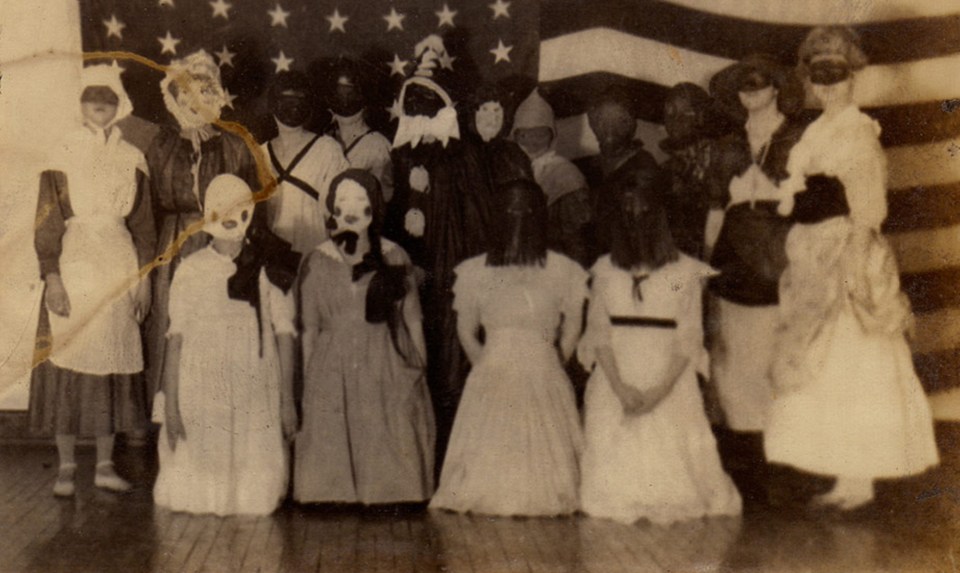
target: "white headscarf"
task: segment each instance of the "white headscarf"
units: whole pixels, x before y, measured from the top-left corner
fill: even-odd
[[[115,63],[111,65],[101,64],[83,68],[81,75],[81,94],[87,87],[101,86],[109,88],[118,97],[117,112],[113,119],[104,129],[108,128],[130,115],[133,110],[133,105],[124,88],[120,77],[123,70]]]
[[[106,126],[102,127],[87,123],[67,131],[59,142],[49,152],[47,168],[61,171],[67,174],[71,196],[78,196],[82,193],[103,193],[107,190],[122,189],[135,185],[137,168],[146,174],[147,170],[142,153],[124,139],[121,129],[115,124],[133,113],[133,105],[121,82],[120,75],[123,71],[118,65],[101,64],[83,68],[81,72],[81,92],[89,87],[106,87],[116,94],[118,101],[116,115]],[[78,104],[81,97],[78,93]]]

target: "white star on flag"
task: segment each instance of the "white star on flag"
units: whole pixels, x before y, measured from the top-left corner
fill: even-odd
[[[233,101],[238,97],[230,93],[228,89],[224,87],[223,92],[225,100],[225,107],[230,107],[228,108],[234,109]]]
[[[284,10],[278,2],[273,10],[266,11],[271,18],[271,26],[278,26],[287,27],[287,19],[290,15],[290,12]]]
[[[511,62],[509,55],[510,52],[513,48],[513,46],[505,46],[502,41],[503,40],[498,39],[498,44],[497,48],[488,51],[493,54],[495,58],[494,64],[500,63],[501,61],[509,63]]]
[[[217,0],[209,2],[209,3],[213,11],[212,17],[215,18],[219,16],[223,17],[225,19],[229,19],[229,11],[232,7],[232,5],[224,0]]]
[[[495,21],[498,17],[502,16],[506,18],[510,18],[509,9],[511,2],[504,2],[504,0],[497,0],[492,4],[488,4],[489,8],[493,11],[493,18]]]
[[[283,71],[290,72],[290,67],[295,60],[292,58],[287,58],[282,50],[276,58],[271,58],[271,61],[276,65],[275,73],[279,73]]]
[[[446,25],[455,28],[454,19],[458,12],[450,9],[447,3],[444,3],[442,11],[436,11],[435,13],[439,21],[437,27],[440,28]]]
[[[222,48],[219,52],[215,52],[215,54],[219,60],[219,66],[233,66],[232,60],[236,55],[236,53],[231,52],[225,44]]]
[[[169,53],[172,55],[176,55],[176,47],[181,41],[181,40],[172,36],[169,30],[168,30],[165,37],[157,38],[161,45],[161,54]]]
[[[395,29],[401,31],[403,30],[403,26],[402,22],[406,15],[397,12],[395,8],[391,6],[390,13],[381,17],[387,22],[387,30],[388,32]]]
[[[384,108],[389,112],[390,116],[390,121],[398,120],[402,111],[399,100],[395,99],[390,107]]]
[[[341,16],[337,8],[334,11],[331,15],[324,17],[330,24],[329,34],[335,31],[339,31],[345,33],[345,24],[350,18],[346,16]]]
[[[175,7],[174,4],[174,0],[159,0],[158,3],[159,7],[168,6],[172,8]]]
[[[395,53],[393,61],[385,64],[391,68],[391,76],[396,75],[405,76],[405,66],[409,63],[407,60],[403,60]]]
[[[453,70],[453,62],[458,58],[449,55],[448,51],[444,51],[438,56],[438,60],[442,68]]]
[[[107,37],[115,36],[122,41],[122,31],[126,26],[125,24],[116,19],[116,15],[112,14],[110,20],[104,20],[103,23],[107,29]]]

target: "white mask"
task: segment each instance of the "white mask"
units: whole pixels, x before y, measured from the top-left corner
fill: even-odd
[[[372,223],[373,209],[366,190],[358,182],[345,178],[334,191],[335,195],[332,217],[335,223],[335,228],[331,231],[334,236],[350,230],[358,235],[364,234]]]
[[[215,238],[230,241],[239,241],[243,239],[252,220],[254,205],[252,194],[248,185],[239,177],[229,174],[222,174],[212,180],[206,191],[204,207],[204,225],[203,230]]]
[[[504,114],[503,108],[499,102],[495,101],[484,102],[477,110],[475,116],[476,130],[484,142],[489,142],[501,132],[503,126]]]

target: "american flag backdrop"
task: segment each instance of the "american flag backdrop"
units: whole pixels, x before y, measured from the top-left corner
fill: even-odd
[[[256,126],[257,118],[265,116],[263,93],[276,73],[287,69],[309,73],[318,62],[344,55],[365,62],[389,105],[388,97],[413,70],[413,46],[431,33],[443,36],[450,59],[444,63],[457,79],[450,95],[463,98],[478,81],[502,82],[515,77],[536,78],[537,68],[539,2],[533,0],[87,0],[79,0],[84,51],[131,51],[163,65],[202,48],[214,56],[219,65],[230,103],[223,117]],[[139,117],[157,122],[165,115],[158,88],[160,73],[138,64],[125,63],[124,81]]]
[[[712,74],[747,54],[764,51],[792,65],[798,45],[813,24],[849,24],[859,32],[872,65],[860,73],[856,97],[861,106],[881,123],[890,166],[889,217],[885,229],[899,257],[903,283],[918,317],[913,345],[917,367],[929,391],[960,385],[960,201],[960,27],[960,4],[954,1],[875,0],[852,2],[829,0],[668,0],[80,0],[84,50],[130,50],[164,64],[202,47],[216,56],[233,103],[224,117],[252,124],[265,114],[262,95],[272,76],[283,68],[306,70],[318,59],[346,54],[371,62],[389,93],[409,71],[413,45],[429,33],[442,33],[461,78],[499,80],[516,76],[537,78],[558,114],[559,151],[575,159],[595,150],[583,113],[592,95],[611,82],[626,83],[636,91],[641,134],[651,151],[661,135],[662,104],[667,87],[684,80],[706,86]],[[159,122],[164,113],[158,90],[159,73],[134,64],[126,64],[125,82],[141,118]]]
[[[915,338],[911,342],[918,371],[928,391],[960,385],[960,98],[960,3],[893,0],[846,2],[831,0],[777,1],[705,0],[545,0],[541,5],[539,81],[558,113],[562,152],[575,158],[595,151],[583,114],[592,94],[613,82],[629,85],[636,93],[641,135],[648,143],[658,139],[664,98],[668,87],[685,80],[707,86],[711,75],[736,60],[754,52],[770,53],[789,65],[795,63],[797,48],[811,26],[821,24],[849,24],[859,33],[872,66],[859,73],[855,97],[864,110],[880,122],[883,130],[881,138],[889,158],[889,217],[884,228],[899,258],[903,288],[910,298],[917,318]]]

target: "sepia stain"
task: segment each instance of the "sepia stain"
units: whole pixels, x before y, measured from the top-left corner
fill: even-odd
[[[668,56],[679,65],[682,66],[683,64],[683,57],[679,49],[674,46],[669,46],[667,52]]]
[[[257,176],[261,189],[253,194],[255,202],[260,202],[268,199],[277,191],[278,184],[270,169],[267,158],[250,131],[240,123],[218,119],[211,120],[212,124],[241,138],[255,161]],[[174,239],[169,247],[140,269],[136,277],[132,277],[101,303],[102,309],[118,298],[125,296],[150,274],[157,267],[169,264],[176,256],[190,237],[202,231],[204,223],[202,219],[189,225]],[[110,60],[132,62],[166,74],[169,70],[169,66],[161,64],[139,54],[128,51],[91,51],[82,53],[82,61]],[[54,342],[49,334],[45,333],[36,338],[32,367],[36,368],[49,357]],[[62,337],[66,340],[81,334],[85,324],[79,324],[70,332]],[[182,87],[193,80],[184,72],[173,79]],[[35,225],[39,225],[50,214],[48,210],[37,214]]]

